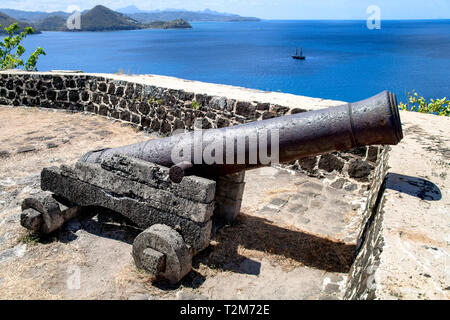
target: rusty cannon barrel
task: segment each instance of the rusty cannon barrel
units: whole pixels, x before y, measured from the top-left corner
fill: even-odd
[[[403,137],[401,123],[396,98],[393,93],[386,91],[362,101],[315,111],[307,112],[218,129],[198,130],[117,148],[99,150],[90,152],[83,156],[81,161],[90,162],[100,162],[117,154],[123,154],[171,168],[169,177],[175,182],[180,182],[185,175],[193,174],[206,177],[229,174],[264,166],[296,160],[301,158],[370,145],[396,145]]]

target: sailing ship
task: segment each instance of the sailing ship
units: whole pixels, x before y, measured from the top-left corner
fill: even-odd
[[[301,47],[300,54],[298,52],[298,48],[296,48],[296,54],[293,56],[292,57],[293,59],[300,60],[304,60],[307,58],[303,55],[303,51]]]

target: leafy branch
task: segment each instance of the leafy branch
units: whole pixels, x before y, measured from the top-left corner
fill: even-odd
[[[437,115],[446,116],[450,116],[450,101],[445,97],[441,99],[430,99],[429,102],[423,97],[418,95],[418,93],[414,90],[409,93],[409,99],[408,103],[400,103],[399,108],[402,110],[413,111],[423,113],[431,113]]]
[[[37,61],[40,55],[46,55],[45,51],[39,46],[24,63],[22,57],[25,52],[25,48],[21,44],[22,40],[28,36],[34,33],[34,29],[32,27],[28,27],[22,32],[18,33],[19,27],[17,23],[14,23],[8,27],[4,28],[7,34],[7,36],[0,43],[0,70],[23,68],[24,70],[31,71],[37,70],[36,67]]]

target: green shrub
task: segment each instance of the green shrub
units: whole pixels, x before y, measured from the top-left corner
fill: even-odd
[[[200,109],[200,103],[195,100],[193,100],[192,103],[192,107],[195,111],[196,110]]]
[[[24,244],[31,245],[35,245],[41,241],[40,235],[36,233],[29,231],[26,232],[26,233],[22,235],[18,238],[18,242]]]
[[[21,58],[25,52],[25,48],[21,44],[22,40],[29,35],[34,33],[33,27],[28,27],[22,32],[18,33],[19,27],[17,23],[15,23],[4,29],[8,35],[0,42],[0,70],[14,69],[19,68],[23,68],[24,70],[31,71],[36,70],[36,66],[38,57],[46,54],[42,48],[38,47],[30,56],[26,62]]]
[[[147,101],[150,104],[156,104],[161,105],[163,103],[162,99],[157,100],[153,97],[151,95]]]
[[[450,116],[450,101],[445,97],[441,99],[431,99],[428,101],[423,97],[418,95],[418,93],[414,90],[409,93],[409,102],[405,104],[405,103],[401,102],[399,106],[401,110],[413,111],[423,113],[429,113],[437,115],[446,116]]]

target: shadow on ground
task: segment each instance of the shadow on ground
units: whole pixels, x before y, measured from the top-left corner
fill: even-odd
[[[442,194],[438,186],[431,182],[422,178],[409,176],[395,173],[388,173],[386,180],[386,188],[389,189],[408,194],[409,195],[420,198],[422,200],[437,201],[442,199]]]
[[[217,242],[216,246],[211,246],[194,259],[194,263],[204,263],[212,267],[235,272],[250,274],[259,274],[258,262],[248,259],[240,254],[240,250],[253,250],[278,256],[281,260],[287,258],[306,266],[330,272],[348,272],[353,261],[355,246],[330,240],[297,230],[282,228],[265,219],[241,213],[235,223],[220,230],[213,239]]]
[[[153,283],[157,287],[164,290],[174,290],[183,285],[184,287],[197,288],[201,286],[205,280],[200,267],[203,264],[213,269],[253,275],[259,275],[261,266],[259,261],[253,260],[254,254],[247,257],[241,254],[243,250],[251,250],[256,253],[257,260],[265,255],[284,263],[289,260],[294,263],[330,272],[348,273],[353,261],[355,246],[330,240],[297,230],[283,228],[266,219],[241,213],[237,220],[231,225],[226,226],[219,230],[213,238],[213,244],[193,258],[193,270],[180,284],[172,285],[165,283]],[[85,209],[82,216],[69,222],[58,232],[52,235],[53,239],[57,238],[63,242],[70,242],[76,240],[76,231],[82,229],[97,236],[124,242],[131,245],[134,239],[140,232],[129,220],[114,212],[98,208]]]

